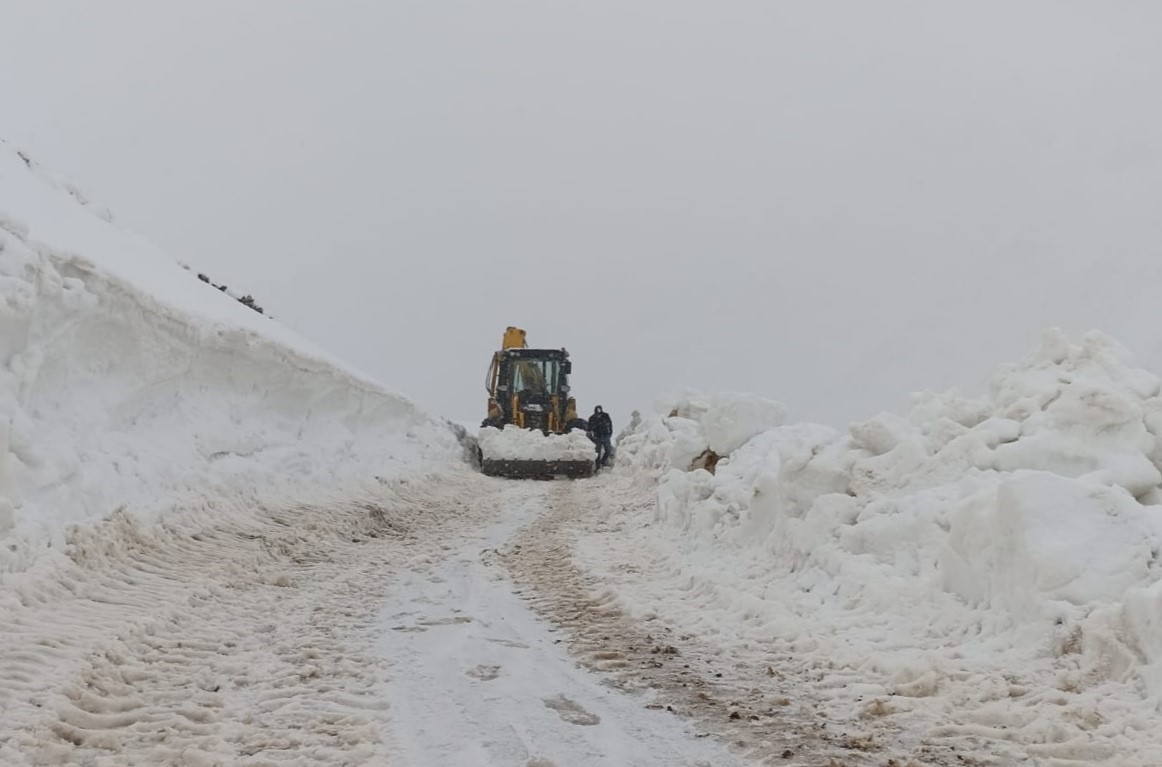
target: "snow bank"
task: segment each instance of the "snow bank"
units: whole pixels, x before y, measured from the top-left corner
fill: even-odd
[[[0,145],[0,542],[0,573],[29,569],[40,552],[61,547],[66,526],[103,518],[117,510],[157,515],[181,499],[245,495],[275,501],[335,490],[377,475],[393,475],[456,456],[460,448],[451,430],[418,410],[412,403],[337,364],[281,326],[205,284],[138,237],[122,231],[5,147]]]
[[[753,395],[737,393],[719,393],[708,396],[694,391],[661,399],[657,406],[658,412],[668,416],[643,419],[639,411],[634,411],[630,422],[617,438],[618,452],[627,447],[624,459],[636,475],[655,476],[665,468],[691,469],[698,465],[704,465],[711,453],[715,456],[729,455],[757,435],[783,424],[787,417],[787,408],[781,403]]]
[[[813,424],[777,426],[738,442],[713,465],[700,466],[694,458],[711,445],[718,425],[708,419],[712,397],[683,401],[642,422],[620,441],[617,471],[630,483],[649,476],[658,480],[655,518],[625,543],[635,553],[654,548],[664,577],[635,609],[654,614],[667,602],[688,627],[810,657],[818,668],[848,667],[877,682],[861,692],[939,698],[951,718],[991,717],[983,729],[1001,738],[1057,745],[1040,756],[1089,759],[1094,738],[1124,738],[1120,728],[1152,727],[1162,703],[1162,455],[1162,399],[1158,377],[1137,368],[1117,342],[1095,332],[1074,343],[1052,330],[1034,354],[995,373],[986,396],[971,399],[954,392],[918,395],[908,416],[882,414],[843,432]],[[1047,707],[1045,695],[996,700],[989,680],[1002,676],[1062,698]],[[1095,725],[1092,712],[1104,706],[1124,708],[1117,718],[1105,710]],[[594,549],[590,565],[600,570],[603,555]]]
[[[595,445],[584,432],[576,430],[560,435],[553,434],[545,435],[539,431],[523,429],[510,425],[501,430],[490,427],[479,429],[478,442],[483,458],[487,460],[523,460],[528,459],[554,461],[594,461],[596,456]]]
[[[821,558],[820,549],[835,546],[891,563],[900,554],[894,540],[925,547],[924,560],[946,589],[974,602],[1007,607],[1027,617],[1028,604],[1016,594],[1082,605],[1119,598],[1130,585],[1162,573],[1152,554],[1162,542],[1160,495],[1162,455],[1154,431],[1162,425],[1159,379],[1129,365],[1125,352],[1109,339],[1094,333],[1075,345],[1050,332],[1040,350],[1021,364],[1004,369],[994,378],[988,398],[976,401],[953,394],[921,396],[907,419],[884,413],[843,433],[814,423],[782,426],[717,444],[737,446],[723,455],[713,472],[691,468],[689,457],[713,446],[721,421],[714,418],[716,398],[680,403],[667,416],[648,419],[620,442],[620,471],[649,472],[662,477],[660,515],[684,528],[701,519],[700,530],[717,540]],[[729,395],[734,412],[745,412],[737,395]],[[984,588],[986,578],[1001,579],[992,590]],[[1012,560],[1012,568],[999,568],[1001,560]]]

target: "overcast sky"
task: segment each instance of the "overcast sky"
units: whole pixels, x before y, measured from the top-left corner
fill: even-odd
[[[909,390],[955,386],[978,392],[991,369],[1030,350],[1043,326],[1107,329],[1158,372],[1162,364],[1162,2],[688,2],[431,2],[262,0],[165,3],[154,0],[0,0],[0,135],[111,207],[119,219],[217,280],[251,293],[282,322],[440,414],[470,422],[483,418],[485,368],[507,324],[525,326],[532,345],[570,348],[581,409],[604,404],[620,427],[630,411],[677,387],[752,391],[784,400],[796,415],[838,424],[904,405]]]

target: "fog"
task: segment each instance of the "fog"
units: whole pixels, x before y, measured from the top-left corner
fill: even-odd
[[[1162,5],[1148,2],[634,2],[555,3],[246,1],[186,3],[0,0],[0,137],[76,183],[190,267],[253,296],[278,320],[437,413],[468,423],[483,418],[485,368],[507,325],[525,327],[531,345],[570,349],[581,411],[602,403],[621,427],[630,412],[679,387],[755,392],[785,401],[796,416],[838,424],[905,405],[908,391],[955,386],[979,393],[993,367],[1027,352],[1047,325],[1078,333],[1098,327],[1125,341],[1144,364],[1162,372],[1162,215]]]

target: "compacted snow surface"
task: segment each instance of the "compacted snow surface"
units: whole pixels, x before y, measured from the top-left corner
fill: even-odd
[[[720,743],[695,739],[674,716],[645,708],[639,700],[615,691],[573,663],[563,646],[561,633],[543,624],[515,592],[495,553],[543,509],[544,497],[538,488],[516,484],[507,488],[490,487],[497,510],[497,520],[448,553],[409,571],[386,604],[378,647],[389,666],[392,705],[391,741],[398,743],[398,764],[422,767],[429,765],[529,765],[533,767],[600,765],[739,765]]]

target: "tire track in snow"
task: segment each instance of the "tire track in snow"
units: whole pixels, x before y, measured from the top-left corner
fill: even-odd
[[[382,693],[383,661],[370,651],[375,614],[399,569],[427,559],[442,537],[472,524],[477,517],[460,499],[475,476],[466,471],[433,478],[394,482],[366,497],[299,507],[249,508],[232,505],[176,512],[164,521],[144,525],[121,513],[104,524],[73,533],[67,545],[69,559],[8,587],[5,593],[18,598],[0,606],[0,761],[11,766],[60,765],[354,765],[384,761],[382,735],[387,709]]]
[[[611,500],[602,494],[609,489],[609,479],[600,477],[594,480],[555,485],[527,502],[544,504],[547,510],[500,552],[501,560],[523,588],[522,593],[533,608],[568,633],[569,650],[590,669],[608,674],[610,683],[625,690],[651,691],[656,697],[651,704],[693,719],[702,737],[718,738],[744,757],[766,764],[812,767],[914,767],[943,764],[989,764],[925,749],[894,746],[896,732],[873,721],[859,727],[828,722],[820,705],[802,693],[793,673],[785,673],[774,656],[765,668],[735,662],[718,649],[667,627],[662,621],[639,623],[622,614],[613,591],[575,566],[572,553],[576,537],[594,523],[595,513]]]
[[[384,605],[380,649],[390,663],[391,739],[403,767],[580,767],[604,765],[634,765],[638,767],[728,767],[739,762],[717,743],[695,739],[682,720],[662,712],[647,710],[640,699],[609,688],[567,656],[557,634],[534,615],[517,595],[497,560],[496,547],[504,545],[520,527],[542,511],[538,484],[486,479],[487,504],[500,506],[498,522],[433,563],[409,571]]]

